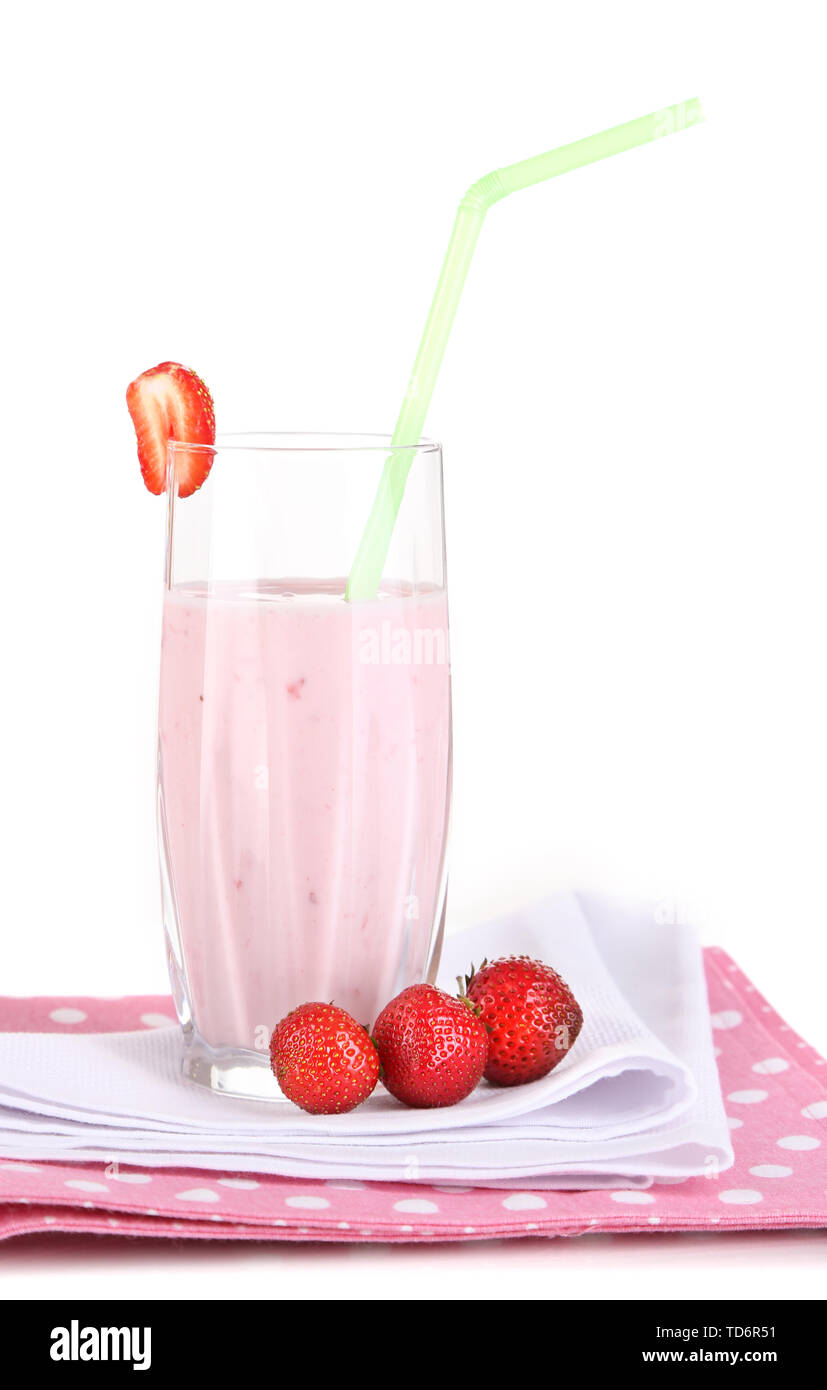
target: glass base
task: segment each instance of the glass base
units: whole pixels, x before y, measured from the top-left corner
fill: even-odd
[[[192,1033],[184,1039],[182,1070],[185,1078],[219,1094],[244,1099],[289,1104],[279,1087],[272,1072],[267,1055],[241,1049],[229,1048],[213,1049],[196,1034]]]

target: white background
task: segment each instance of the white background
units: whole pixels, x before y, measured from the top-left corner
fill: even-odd
[[[123,391],[138,372],[168,357],[194,365],[214,392],[220,429],[392,429],[460,194],[489,169],[698,93],[708,114],[706,125],[509,199],[488,214],[426,427],[445,447],[457,759],[450,906],[454,925],[560,886],[636,892],[695,913],[705,939],[725,945],[802,1034],[826,1051],[827,808],[827,487],[824,462],[825,278],[823,39],[816,6],[475,3],[94,3],[78,0],[7,9],[3,25],[2,484],[4,911],[3,993],[117,993],[165,990],[153,824],[153,755],[164,512],[141,484]],[[73,1253],[81,1291],[116,1271],[110,1292],[195,1293],[220,1269],[230,1296],[276,1296],[310,1274],[316,1290],[341,1291],[339,1263],[357,1260],[361,1290],[455,1297],[457,1268],[482,1274],[482,1251],[120,1253],[94,1243]],[[813,1291],[814,1237],[720,1238],[694,1245],[654,1236],[634,1255],[637,1296],[749,1292],[751,1272],[785,1262],[786,1296]],[[566,1293],[611,1298],[634,1247],[601,1240],[497,1247],[511,1297]],[[51,1292],[47,1246],[6,1257],[18,1291]]]

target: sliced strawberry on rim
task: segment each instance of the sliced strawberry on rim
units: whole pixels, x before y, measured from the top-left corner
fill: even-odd
[[[170,440],[201,445],[212,445],[215,441],[215,416],[212,398],[207,387],[194,371],[175,362],[165,362],[143,373],[128,387],[126,399],[137,437],[140,468],[146,487],[154,494],[163,493],[167,479],[167,447]],[[205,481],[213,460],[213,453],[206,449],[179,450],[175,454],[179,497],[186,497],[195,492]]]

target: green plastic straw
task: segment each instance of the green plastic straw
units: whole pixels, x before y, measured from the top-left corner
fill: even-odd
[[[347,584],[346,596],[350,601],[374,597],[377,592],[414,453],[410,446],[418,443],[472,256],[487,209],[506,195],[691,126],[704,119],[698,99],[691,99],[493,172],[476,182],[462,199],[392,441],[398,451],[390,454],[385,464],[377,493]]]

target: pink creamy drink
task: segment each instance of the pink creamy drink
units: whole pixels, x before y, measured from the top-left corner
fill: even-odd
[[[162,838],[179,939],[172,947],[196,1034],[213,1049],[238,1048],[266,1053],[270,1030],[287,1011],[307,1000],[335,1001],[368,1026],[397,990],[427,975],[441,923],[451,755],[447,604],[445,590],[385,586],[376,601],[345,603],[343,582],[260,582],[176,586],[165,595],[159,725]]]

